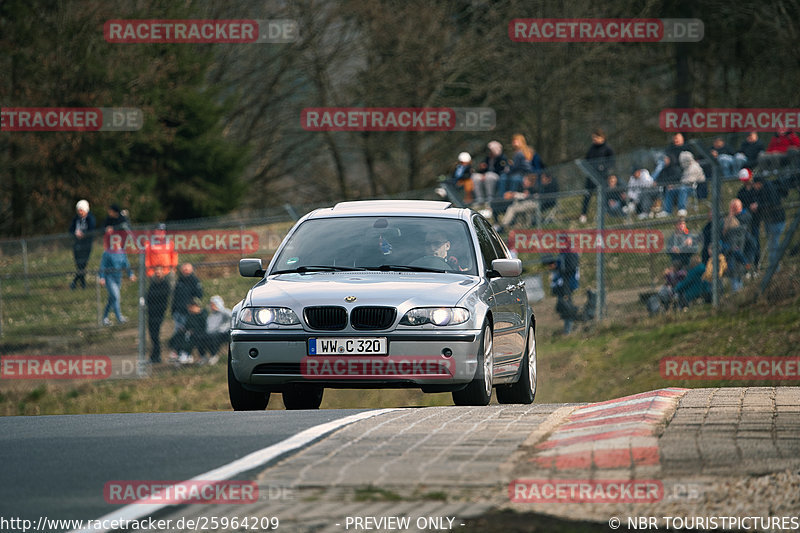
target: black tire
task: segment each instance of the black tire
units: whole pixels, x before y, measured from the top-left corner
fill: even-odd
[[[320,386],[316,385],[295,384],[290,386],[284,390],[282,394],[284,406],[288,410],[308,410],[319,409],[323,398],[324,388]]]
[[[535,398],[537,382],[537,362],[536,353],[535,332],[533,326],[529,326],[528,333],[523,359],[521,363],[520,376],[517,382],[512,384],[497,387],[497,399],[500,404],[532,404]]]
[[[270,393],[259,392],[255,392],[244,389],[241,384],[236,378],[232,370],[230,348],[228,354],[228,388],[231,405],[235,411],[253,411],[264,410],[268,404]]]
[[[485,323],[479,347],[478,360],[478,367],[472,381],[463,389],[452,393],[454,404],[460,406],[484,406],[489,404],[492,395],[493,352],[492,331],[489,325]]]

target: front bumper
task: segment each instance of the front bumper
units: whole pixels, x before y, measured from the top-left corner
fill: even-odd
[[[301,330],[233,330],[231,334],[231,365],[235,377],[244,387],[254,390],[278,390],[284,385],[299,383],[312,383],[327,387],[358,388],[426,387],[431,389],[452,386],[456,388],[471,381],[475,375],[481,330],[454,330],[438,331],[427,329],[386,332],[335,332],[312,332]],[[308,339],[320,337],[386,337],[388,342],[388,355],[342,355],[308,356]]]

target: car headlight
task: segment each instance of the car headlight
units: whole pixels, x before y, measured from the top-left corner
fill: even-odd
[[[401,320],[400,324],[405,325],[416,326],[426,324],[433,324],[437,326],[443,326],[460,324],[469,320],[469,312],[467,309],[454,307],[433,307],[429,308],[415,308],[408,311]]]
[[[260,326],[264,326],[272,324],[285,325],[298,325],[300,322],[296,314],[290,308],[276,307],[248,307],[241,310],[239,316],[239,320],[246,324]]]

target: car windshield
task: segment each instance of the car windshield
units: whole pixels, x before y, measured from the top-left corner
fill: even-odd
[[[426,272],[456,272],[471,275],[476,275],[475,257],[468,227],[464,221],[444,218],[426,217],[365,217],[343,217],[308,220],[301,224],[291,236],[277,258],[270,273],[358,270],[413,271]]]

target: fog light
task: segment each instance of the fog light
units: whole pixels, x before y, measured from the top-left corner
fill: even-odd
[[[258,350],[255,348],[251,348],[249,351],[249,356],[252,358],[256,358],[259,354]]]
[[[450,357],[452,356],[452,350],[449,348],[444,348],[442,351],[442,355],[449,358]]]

